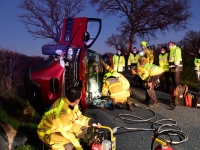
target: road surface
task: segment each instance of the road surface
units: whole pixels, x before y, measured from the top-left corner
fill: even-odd
[[[174,109],[170,106],[169,101],[169,94],[167,93],[156,91],[156,94],[158,98],[160,103],[159,103],[158,107],[151,108],[151,112],[144,103],[145,93],[144,89],[130,87],[133,93],[131,100],[136,104],[141,107],[134,107],[133,111],[126,110],[116,109],[112,111],[111,110],[91,109],[86,110],[90,115],[103,125],[111,127],[112,129],[116,127],[139,128],[136,130],[128,130],[123,128],[119,128],[115,134],[116,140],[117,150],[151,150],[151,142],[152,142],[151,138],[154,134],[154,131],[152,131],[152,124],[162,119],[171,119],[176,122],[178,127],[173,126],[173,129],[179,130],[181,129],[183,133],[185,133],[188,139],[184,142],[179,144],[173,144],[172,146],[173,150],[200,150],[200,137],[199,139],[200,133],[200,109],[196,108],[192,108],[183,106],[178,106]],[[141,121],[141,119],[134,118],[134,116],[138,116],[144,120],[148,120],[154,116],[154,118],[149,121]],[[125,73],[125,76],[129,79],[131,79],[131,75],[129,73]],[[178,137],[174,135],[173,137],[173,141],[179,141]],[[122,119],[118,116],[122,116],[128,119],[130,120],[126,120]],[[139,131],[144,128],[148,131]],[[193,94],[197,93],[194,91],[189,91]],[[166,121],[165,124],[173,122],[170,121]],[[156,142],[154,146],[158,145]],[[155,112],[155,117],[153,113],[153,112]],[[124,114],[128,115],[125,117]]]

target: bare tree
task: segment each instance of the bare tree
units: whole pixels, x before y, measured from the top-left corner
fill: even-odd
[[[117,34],[113,34],[105,41],[106,45],[108,45],[110,47],[114,47],[116,49],[120,49],[124,52],[127,51],[127,47],[129,50],[130,45],[129,45],[130,43],[129,42],[126,34],[120,34],[122,35]],[[134,43],[136,43],[135,39],[133,42]]]
[[[150,39],[151,37],[156,38],[156,34],[159,30],[161,34],[165,34],[166,31],[172,31],[170,30],[179,31],[187,28],[188,20],[192,15],[190,11],[191,5],[191,0],[89,0],[90,4],[93,6],[97,6],[96,12],[102,13],[106,16],[110,16],[115,15],[122,19],[119,27],[117,28],[120,33],[125,33],[130,35],[128,40],[132,43],[135,36],[146,38]]]
[[[116,34],[112,34],[105,42],[107,46],[108,45],[110,47],[114,47],[116,49],[122,49],[120,50],[125,51],[126,50],[126,46],[128,42],[128,39],[124,36],[126,35],[121,34],[123,35]]]
[[[34,38],[48,38],[53,40],[54,42],[59,43],[60,39],[62,24],[63,19],[69,17],[74,17],[79,13],[84,10],[85,6],[85,0],[34,0],[23,0],[19,5],[18,7],[26,11],[24,13],[19,15],[19,21],[20,21],[25,25],[28,32],[31,33]]]
[[[182,41],[183,45],[185,50],[188,50],[189,47],[191,50],[191,52],[196,53],[197,53],[197,51],[200,47],[200,30],[199,32],[191,30],[187,32],[184,37]]]

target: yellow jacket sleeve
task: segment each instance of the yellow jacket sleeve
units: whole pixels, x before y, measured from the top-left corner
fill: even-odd
[[[108,88],[107,81],[105,81],[102,87],[102,92],[104,96],[107,96],[108,94]]]
[[[153,50],[152,52],[152,50],[148,50],[149,63],[149,64],[153,64],[154,60]]]
[[[108,65],[104,62],[102,62],[102,64],[105,68],[107,70],[110,72],[114,72],[114,69]]]

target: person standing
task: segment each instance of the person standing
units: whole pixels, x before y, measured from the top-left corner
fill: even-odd
[[[122,54],[121,49],[118,49],[116,54],[114,55],[112,59],[113,63],[113,67],[114,71],[121,72],[123,72],[125,69],[125,59],[123,55]]]
[[[52,150],[71,150],[74,148],[77,150],[83,150],[82,146],[80,145],[79,138],[83,138],[87,132],[88,127],[92,126],[100,128],[102,124],[96,123],[94,123],[94,120],[83,115],[78,106],[81,96],[81,89],[77,87],[72,87],[68,89],[66,93],[66,97],[60,98],[54,102],[50,110],[44,113],[40,122],[38,126],[37,132],[40,139],[42,141],[52,148]]]
[[[148,43],[146,41],[142,41],[140,45],[142,49],[142,51],[140,53],[140,57],[139,61],[137,65],[140,66],[142,62],[143,64],[144,62],[147,64],[153,64],[154,60],[154,58],[153,51],[148,48]],[[146,94],[146,99],[148,102],[150,98],[148,92],[147,94],[147,90],[145,96]]]
[[[198,86],[198,94],[200,94],[200,47],[198,51],[198,55],[195,57],[195,59],[194,59],[194,65],[195,65],[195,68],[194,68],[197,78],[199,86]],[[200,96],[200,95],[199,96]]]
[[[154,58],[153,51],[149,49],[148,50],[148,45],[146,41],[142,41],[141,44],[142,51],[140,53],[141,56],[139,60],[138,65],[142,62],[143,62],[144,59],[146,63],[149,64],[153,64],[154,60]]]
[[[181,85],[181,84],[180,78],[181,72],[183,72],[182,54],[181,50],[177,45],[176,47],[175,43],[170,41],[169,44],[168,42],[170,52],[169,57],[169,68],[174,86]]]
[[[170,89],[170,84],[169,79],[170,75],[169,70],[169,53],[167,51],[167,47],[162,47],[160,52],[159,59],[159,66],[164,70],[164,74],[160,77],[161,88],[164,92],[164,90],[169,93]]]
[[[152,64],[148,64],[145,59],[144,61],[141,62],[141,63],[136,69],[132,71],[134,74],[138,74],[142,80],[146,82],[146,93],[149,95],[146,95],[146,102],[147,102],[149,107],[154,107],[158,105],[158,100],[155,93],[154,88],[156,85],[159,78],[164,72],[164,70],[160,67],[156,65]]]
[[[128,61],[128,69],[131,70],[136,68],[139,60],[140,59],[140,55],[136,47],[135,46],[129,56]],[[138,75],[136,74],[132,74],[133,78],[133,85],[137,87],[138,86],[142,87],[142,81]]]

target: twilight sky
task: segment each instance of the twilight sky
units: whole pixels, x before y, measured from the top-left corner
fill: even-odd
[[[0,0],[0,46],[26,55],[33,56],[31,55],[39,56],[43,56],[41,51],[41,47],[52,40],[49,39],[34,39],[26,30],[22,23],[18,21],[17,14],[19,14],[22,10],[16,7],[21,0]],[[92,7],[88,5],[86,9],[77,16],[78,17],[98,18],[102,19],[102,27],[101,32],[98,38],[94,44],[90,49],[94,50],[102,54],[102,53],[107,52],[111,52],[115,53],[117,51],[113,47],[109,47],[105,45],[105,41],[110,35],[114,33],[118,33],[116,29],[119,23],[119,19],[115,17],[104,18],[103,15],[98,15]],[[194,17],[189,22],[188,29],[181,32],[173,33],[175,32],[166,33],[167,36],[157,35],[157,40],[148,41],[149,45],[169,42],[171,40],[176,42],[182,39],[185,35],[188,30],[200,31],[200,0],[192,0],[192,7],[191,11],[194,13]],[[144,39],[139,39],[137,44],[135,46],[139,49],[139,43]]]

